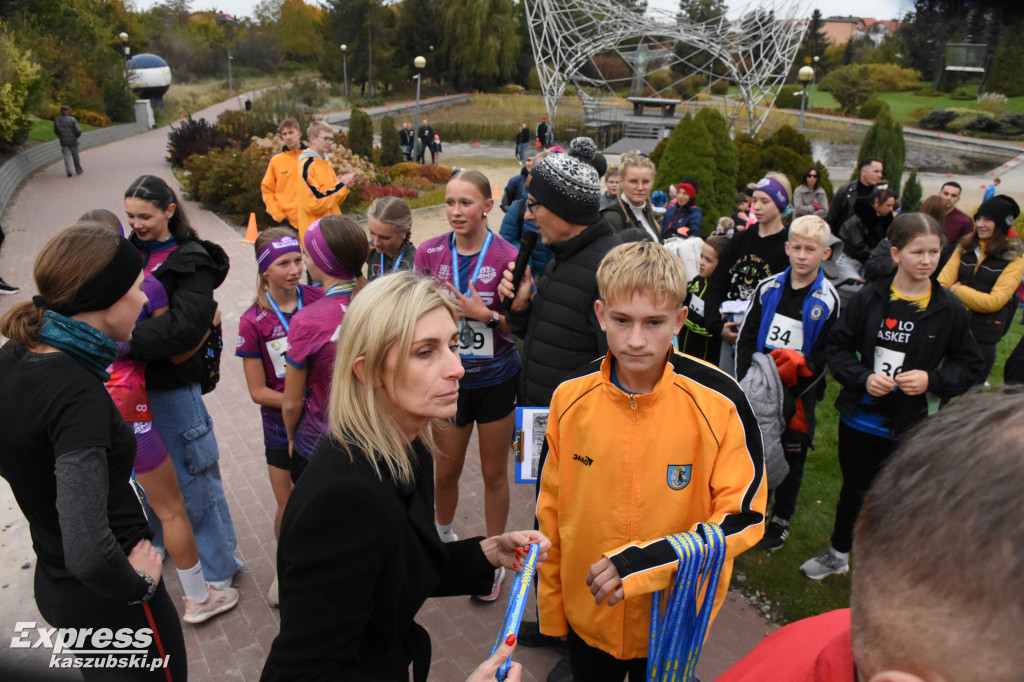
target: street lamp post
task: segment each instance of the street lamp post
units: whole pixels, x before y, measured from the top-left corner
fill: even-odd
[[[349,103],[349,86],[347,74],[347,54],[348,48],[347,44],[341,44],[340,49],[343,55],[343,91],[346,102],[346,107],[350,106]]]
[[[414,65],[418,73],[413,77],[417,80],[416,95],[416,101],[414,129],[417,131],[417,140],[414,140],[414,147],[419,138],[420,112],[420,100],[422,76],[422,70],[426,64],[426,59],[422,56],[417,56],[414,60]]]
[[[227,48],[228,66],[229,88],[229,92],[233,92],[232,66],[232,60],[233,58],[230,51],[230,47]]]
[[[802,66],[798,72],[797,77],[802,86],[800,116],[798,130],[802,133],[804,129],[804,113],[807,96],[807,84],[812,81],[814,74],[814,69],[809,66]]]
[[[810,109],[813,112],[815,95],[816,73],[820,57],[814,55],[813,60],[813,68],[814,72],[811,83]]]
[[[118,36],[122,43],[122,52],[124,64],[125,85],[126,93],[129,92],[129,71],[128,60],[130,52],[130,48],[127,43],[130,36],[125,32],[121,32]]]

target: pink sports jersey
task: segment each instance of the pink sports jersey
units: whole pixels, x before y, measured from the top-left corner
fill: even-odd
[[[277,392],[283,392],[286,360],[285,355],[288,348],[288,333],[273,310],[264,309],[254,302],[241,316],[235,355],[244,358],[258,358],[262,360],[266,382],[266,386]],[[261,406],[265,440],[268,434],[268,427],[274,434],[283,431],[283,423],[280,409]],[[324,293],[323,288],[299,285],[298,290],[304,308],[321,299]],[[290,322],[295,313],[282,313],[286,321]]]
[[[302,416],[296,430],[294,445],[294,452],[308,458],[314,454],[316,443],[328,431],[326,416],[335,356],[337,336],[350,300],[348,291],[338,294],[326,296],[293,315],[288,338],[287,363],[298,369],[307,369],[307,375]]]
[[[108,369],[111,377],[106,383],[106,387],[113,401],[126,421],[130,423],[153,421],[145,388],[145,363],[124,357],[115,360]],[[162,284],[152,275],[144,275],[142,288],[148,299],[147,303],[140,312],[136,322],[151,318],[154,311],[169,306],[167,294]]]

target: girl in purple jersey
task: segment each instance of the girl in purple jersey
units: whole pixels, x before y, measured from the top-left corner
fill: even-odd
[[[260,233],[255,244],[258,273],[255,302],[242,314],[235,356],[241,357],[248,390],[253,401],[261,407],[265,452],[270,481],[277,504],[274,526],[275,537],[279,536],[282,514],[292,488],[288,450],[288,441],[281,410],[285,380],[286,354],[292,315],[323,297],[324,289],[299,284],[304,269],[302,254],[296,231],[288,228],[270,228]],[[273,606],[278,605],[278,582],[276,576],[267,593],[267,600]]]
[[[458,486],[473,425],[477,424],[482,475],[485,486],[485,519],[488,536],[503,534],[509,510],[509,491],[507,473],[509,446],[514,429],[519,357],[506,322],[497,287],[507,263],[515,260],[518,252],[511,244],[488,230],[486,217],[493,205],[489,179],[478,170],[462,170],[453,175],[446,187],[446,213],[453,231],[426,241],[416,253],[415,270],[431,275],[455,298],[460,310],[459,353],[466,372],[462,380],[454,423],[435,431],[435,438],[442,455],[435,462],[435,488],[436,522],[440,535],[445,542],[457,539],[452,527],[458,500]],[[496,571],[491,593],[477,598],[493,602],[499,595],[504,571],[499,567]]]
[[[328,430],[326,415],[338,335],[342,321],[352,298],[366,282],[360,271],[368,253],[364,230],[353,220],[339,215],[330,215],[312,223],[305,233],[303,255],[308,270],[314,280],[322,283],[325,293],[321,299],[294,314],[289,330],[283,395],[281,408],[288,441],[291,480],[296,482],[316,449],[318,441]]]

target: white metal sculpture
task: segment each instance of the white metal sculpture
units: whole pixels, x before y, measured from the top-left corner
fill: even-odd
[[[694,99],[678,95],[682,83],[696,74],[705,79],[701,88],[709,92],[713,83],[723,80],[738,86],[738,96],[722,97],[726,116],[733,120],[745,109],[750,132],[756,133],[764,121],[778,91],[790,69],[806,29],[810,0],[754,0],[738,11],[699,23],[664,9],[631,9],[618,0],[524,0],[535,60],[549,119],[555,120],[558,101],[570,81],[577,86],[585,104],[593,100],[586,90],[603,89],[616,97],[615,88],[630,84],[631,96],[667,97],[674,99]],[[591,59],[598,55],[618,55],[633,73],[627,77],[608,77]],[[650,77],[657,72],[669,74],[656,79],[656,88]]]

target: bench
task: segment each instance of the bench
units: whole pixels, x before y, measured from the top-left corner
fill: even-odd
[[[663,117],[671,117],[675,115],[676,106],[682,102],[682,100],[677,100],[660,98],[630,97],[626,100],[633,104],[633,115],[642,117],[644,108],[660,108]]]

